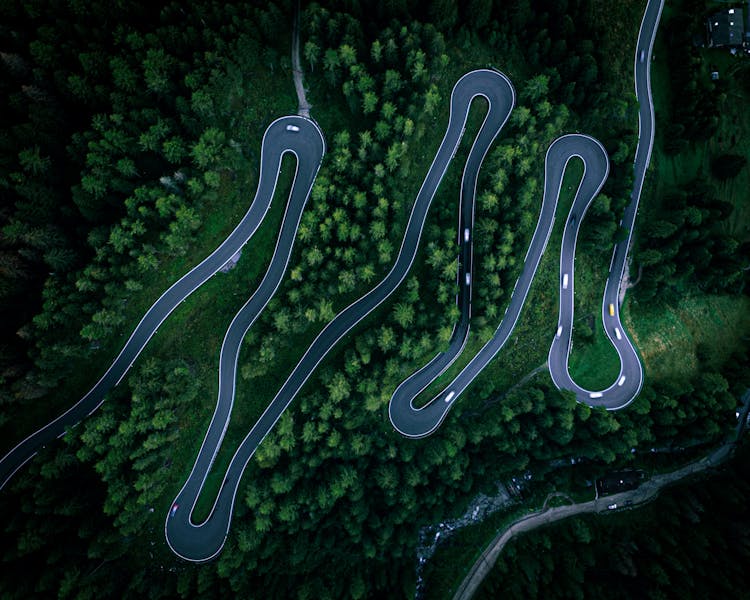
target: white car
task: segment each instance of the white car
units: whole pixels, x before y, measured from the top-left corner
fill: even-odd
[[[563,284],[563,289],[567,289],[568,285],[568,279],[569,277],[567,273],[563,275],[563,279],[562,286]]]
[[[624,375],[622,375],[619,380],[617,385],[621,387],[624,383],[626,379],[626,376]]]
[[[470,273],[466,273],[465,278],[465,282],[467,286],[470,285],[471,281],[471,277]]]
[[[601,398],[603,396],[602,392],[591,392],[589,395],[591,399]]]
[[[286,130],[288,131],[295,132],[299,132],[300,130],[300,128],[298,126],[292,125],[291,124],[286,126]]]
[[[645,50],[641,50],[640,55],[640,62],[644,62],[645,58]]]
[[[560,324],[557,329],[556,337],[560,337],[563,329],[563,328]]]
[[[619,328],[615,327],[614,329],[615,333],[617,339],[620,340],[622,339],[622,336],[620,331]]]
[[[468,242],[469,240],[470,231],[469,228],[465,228],[464,233],[464,242]]]
[[[608,505],[608,509],[611,510],[616,509],[618,505],[616,504],[618,503],[615,503]]]
[[[172,517],[174,517],[179,506],[177,503],[174,503],[170,510],[169,516]]]

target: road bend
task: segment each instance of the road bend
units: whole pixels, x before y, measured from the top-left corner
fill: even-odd
[[[107,393],[118,384],[159,327],[177,306],[227,263],[234,254],[244,246],[257,230],[266,215],[274,194],[283,153],[291,152],[297,156],[298,163],[290,198],[290,205],[308,197],[325,150],[322,133],[312,120],[296,116],[287,116],[276,120],[267,128],[262,141],[260,175],[257,192],[247,212],[233,231],[212,253],[163,293],[145,314],[109,368],[85,396],[60,416],[19,443],[0,460],[0,488],[4,486],[18,469],[31,459],[41,447],[64,435],[66,431],[95,411],[103,402]]]
[[[343,310],[320,332],[235,453],[226,472],[213,508],[206,520],[199,524],[191,522],[192,511],[221,441],[220,429],[227,427],[223,417],[215,417],[217,424],[212,421],[208,434],[195,465],[185,485],[175,499],[178,511],[169,513],[165,522],[165,532],[169,545],[176,554],[190,561],[200,562],[212,559],[221,551],[229,530],[234,501],[243,471],[259,445],[270,431],[324,357],[347,333],[388,298],[406,277],[416,255],[429,207],[461,140],[472,100],[479,95],[487,100],[489,107],[483,123],[476,136],[467,163],[478,169],[485,154],[505,123],[513,107],[515,94],[510,81],[498,71],[483,69],[470,72],[459,79],[452,90],[449,121],[446,132],[414,203],[398,256],[391,270],[377,286]],[[233,382],[225,386],[227,397],[220,396],[217,406],[226,404],[230,409],[234,386],[236,355],[233,360],[227,359],[227,379]],[[237,328],[238,333],[250,326],[253,314],[250,309]],[[232,344],[239,344],[241,337],[233,338]]]

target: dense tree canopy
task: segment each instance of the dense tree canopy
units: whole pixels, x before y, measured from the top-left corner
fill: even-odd
[[[238,272],[221,280],[221,292],[179,322],[182,336],[153,342],[101,409],[28,464],[0,498],[9,520],[4,537],[2,595],[9,597],[290,597],[306,598],[410,596],[414,588],[414,549],[420,527],[460,512],[480,488],[531,467],[541,473],[560,457],[583,456],[602,466],[631,462],[632,448],[714,442],[725,432],[739,386],[750,384],[745,354],[688,379],[650,382],[630,410],[615,414],[579,405],[544,377],[511,389],[491,374],[477,381],[442,429],[426,440],[405,440],[389,426],[386,405],[396,386],[448,343],[456,319],[458,163],[433,203],[414,268],[393,298],[343,341],[259,448],[241,484],[228,543],[217,561],[195,567],[177,559],[164,544],[163,519],[195,456],[214,406],[217,351],[211,349],[236,308],[226,298],[250,294],[263,272],[262,249],[246,247]],[[195,246],[211,249],[249,204],[256,183],[260,136],[270,121],[294,108],[288,52],[291,1],[228,6],[212,0],[166,4],[7,2],[0,9],[0,195],[1,402],[5,439],[19,438],[13,418],[31,408],[68,405],[70,389],[87,386],[152,300],[199,258]],[[413,200],[445,127],[450,90],[457,76],[471,68],[517,60],[517,108],[486,159],[477,192],[473,329],[479,340],[488,339],[502,316],[534,227],[542,194],[544,153],[555,136],[590,125],[612,155],[612,176],[587,219],[583,248],[610,248],[631,183],[636,122],[633,99],[623,94],[604,66],[630,69],[630,60],[605,54],[592,2],[431,2],[426,12],[415,0],[369,4],[353,1],[308,4],[302,12],[302,58],[314,115],[324,126],[328,150],[301,221],[286,279],[245,340],[238,367],[238,398],[267,400],[315,335],[341,309],[380,280],[393,264]],[[707,188],[676,189],[675,210],[648,223],[649,246],[638,250],[645,269],[654,268],[652,294],[695,278],[710,291],[736,284],[736,246],[721,244],[701,223],[725,218],[727,207]],[[487,108],[476,100],[456,162],[465,154]],[[683,249],[695,255],[685,280],[672,276]],[[200,357],[178,343],[199,334]],[[537,331],[527,343],[546,352],[549,341]],[[254,419],[253,407],[235,407],[244,419]],[[545,290],[539,313],[555,302]],[[206,487],[217,486],[215,470]]]

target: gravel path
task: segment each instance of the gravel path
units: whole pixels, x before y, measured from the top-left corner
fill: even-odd
[[[301,68],[299,52],[299,15],[300,11],[299,0],[296,1],[293,25],[292,60],[293,74],[295,88],[298,99],[298,115],[308,118],[310,118],[310,112],[311,106],[308,102],[305,95],[303,76],[303,72]]]

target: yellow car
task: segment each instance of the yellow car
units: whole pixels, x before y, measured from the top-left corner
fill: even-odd
[[[614,305],[615,304],[611,303],[609,305],[609,314],[610,316],[614,316],[615,314],[615,310]]]

